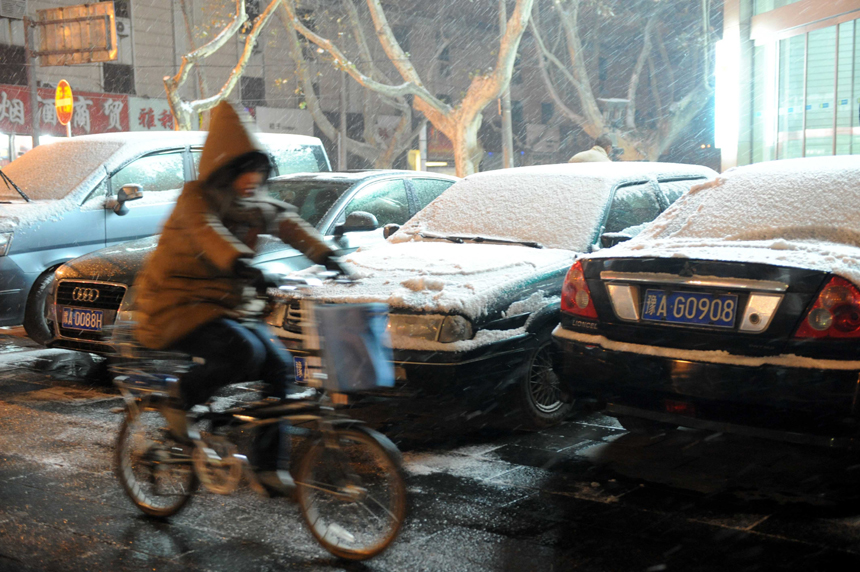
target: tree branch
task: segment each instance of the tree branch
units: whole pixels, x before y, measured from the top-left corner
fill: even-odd
[[[644,32],[643,46],[638,56],[637,61],[629,81],[627,97],[628,101],[626,112],[626,119],[625,124],[628,129],[635,129],[636,97],[637,92],[642,70],[649,57],[652,46],[651,36],[658,17],[659,10],[655,10],[649,18],[646,24]]]

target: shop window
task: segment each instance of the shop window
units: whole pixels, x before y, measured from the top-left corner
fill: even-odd
[[[26,62],[25,48],[21,46],[7,45],[0,44],[0,84],[15,85],[27,85]]]
[[[265,106],[265,86],[263,78],[255,77],[249,77],[243,76],[241,79],[241,99],[244,106],[249,107]]]
[[[135,94],[134,70],[133,66],[124,64],[117,64],[103,63],[103,73],[104,79],[103,83],[104,91],[108,93]]]

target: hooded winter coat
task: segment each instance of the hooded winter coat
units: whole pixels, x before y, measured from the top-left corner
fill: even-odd
[[[223,101],[212,112],[210,131],[202,151],[198,180],[186,183],[172,213],[165,224],[157,246],[135,283],[135,303],[136,337],[144,346],[154,349],[168,348],[203,324],[222,317],[237,318],[241,316],[241,307],[248,302],[246,283],[233,271],[238,258],[253,258],[257,235],[272,234],[304,253],[315,263],[323,263],[333,254],[316,230],[300,218],[288,204],[262,196],[240,199],[232,188],[231,183],[242,171],[241,165],[249,159],[260,159],[261,149],[246,130],[231,106]]]

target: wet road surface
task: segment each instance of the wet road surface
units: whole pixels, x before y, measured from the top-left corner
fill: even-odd
[[[297,508],[286,501],[260,498],[245,487],[232,497],[200,493],[184,511],[165,523],[146,519],[126,499],[112,472],[112,450],[121,417],[109,411],[122,403],[115,391],[98,380],[92,361],[76,353],[41,349],[15,329],[0,330],[0,571],[57,570],[239,571],[286,570],[604,571],[722,570],[860,570],[860,457],[784,444],[685,430],[652,437],[628,434],[610,417],[583,411],[558,427],[536,432],[517,426],[516,414],[471,418],[431,403],[366,406],[353,412],[387,432],[403,450],[411,512],[400,538],[387,552],[364,564],[343,563],[325,553],[302,526]]]

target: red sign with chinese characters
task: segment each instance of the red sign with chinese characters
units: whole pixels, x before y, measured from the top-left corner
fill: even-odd
[[[73,110],[70,123],[72,135],[81,135],[125,131],[129,130],[128,96],[123,95],[83,92],[78,92],[73,95]],[[24,135],[32,135],[32,119],[29,92],[25,87],[4,85],[0,85],[0,132]],[[48,135],[65,136],[65,127],[60,121],[55,104],[56,93],[53,89],[42,88],[38,90],[38,107],[36,111],[39,121],[40,133]]]
[[[63,125],[67,125],[72,119],[74,103],[73,94],[69,83],[63,79],[57,85],[55,97],[55,105],[58,121]]]

